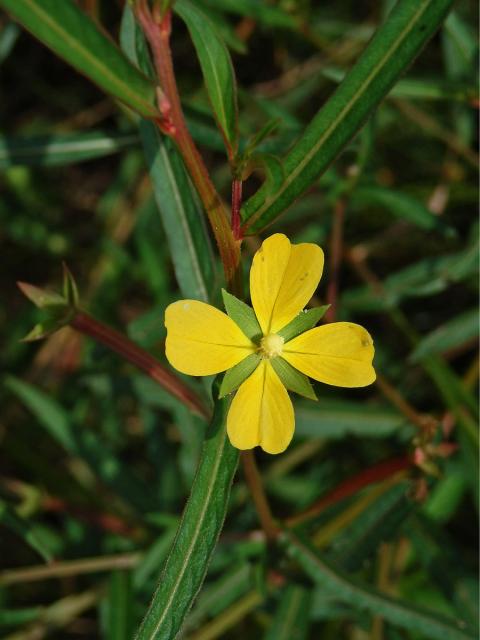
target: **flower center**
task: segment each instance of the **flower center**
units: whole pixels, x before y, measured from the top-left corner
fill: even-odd
[[[282,352],[284,341],[283,337],[279,335],[275,334],[268,334],[261,339],[260,346],[260,352],[264,358],[273,358],[280,355]]]

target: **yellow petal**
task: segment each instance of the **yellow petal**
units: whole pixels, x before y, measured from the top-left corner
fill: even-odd
[[[250,274],[250,292],[253,306],[264,335],[277,332],[292,320],[305,306],[312,296],[319,282],[323,268],[324,258],[322,249],[314,244],[307,243],[292,245],[286,236],[282,234],[274,234],[264,241],[254,257]]]
[[[264,360],[240,387],[233,400],[227,418],[227,431],[232,445],[242,450],[249,449],[259,445],[265,451],[272,454],[280,453],[284,451],[292,439],[294,428],[294,416],[292,403],[284,386],[268,361]]]
[[[166,350],[166,356],[171,365],[178,370],[189,375],[201,376],[219,373],[237,364],[255,350],[255,347],[231,318],[211,305],[195,300],[180,300],[168,306],[165,313],[165,325],[167,329]]]
[[[374,350],[372,338],[364,328],[356,324],[345,322],[339,322],[320,326],[303,333],[285,344],[282,355],[289,363],[303,373],[317,380],[331,385],[343,387],[361,387],[371,384],[376,377],[372,364]]]

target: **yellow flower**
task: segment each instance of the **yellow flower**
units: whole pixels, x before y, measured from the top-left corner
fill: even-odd
[[[250,449],[258,445],[268,453],[279,453],[285,450],[292,438],[294,429],[294,412],[287,390],[276,372],[275,359],[279,358],[287,368],[289,364],[303,374],[326,384],[343,387],[362,387],[370,384],[376,379],[372,363],[374,352],[373,342],[368,332],[359,325],[347,322],[330,323],[310,329],[286,341],[279,333],[300,314],[314,293],[322,274],[324,260],[322,248],[310,243],[292,245],[284,234],[275,234],[266,239],[255,255],[250,273],[250,289],[252,305],[262,334],[257,340],[250,339],[228,315],[205,303],[193,300],[180,300],[167,307],[164,322],[167,328],[166,356],[172,366],[187,375],[202,376],[220,373],[237,365],[252,354],[258,354],[258,366],[241,384],[233,399],[227,418],[227,431],[232,445],[242,450]]]

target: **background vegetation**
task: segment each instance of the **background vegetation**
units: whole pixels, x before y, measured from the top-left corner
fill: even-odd
[[[328,260],[316,302],[333,302],[336,318],[362,323],[374,337],[379,384],[363,390],[341,390],[315,384],[319,403],[295,399],[297,425],[293,444],[282,456],[257,455],[273,514],[289,528],[281,550],[267,546],[241,471],[236,475],[224,528],[201,591],[183,627],[183,637],[199,640],[214,638],[323,639],[474,638],[478,603],[476,543],[477,471],[476,390],[478,379],[476,124],[476,3],[459,0],[437,33],[353,141],[313,185],[260,236],[276,231],[323,246]],[[68,327],[35,344],[20,341],[45,315],[21,295],[16,280],[59,290],[64,260],[78,282],[82,307],[99,320],[115,327],[164,362],[164,308],[193,288],[190,258],[180,247],[185,230],[162,200],[150,176],[135,117],[1,13],[0,20],[1,103],[0,173],[2,367],[0,437],[0,634],[6,638],[131,638],[148,606],[192,484],[205,428],[204,421],[116,354]],[[392,2],[222,1],[204,0],[196,4],[210,16],[230,50],[237,79],[241,146],[269,122],[273,132],[261,142],[261,153],[283,156],[359,56]],[[189,127],[220,193],[229,200],[231,176],[221,136],[213,118],[193,45],[183,21],[174,17],[172,43],[177,80]],[[218,305],[222,272],[197,218],[189,220],[210,294]],[[124,2],[85,0],[78,5],[118,42]],[[252,234],[243,245],[245,274],[261,238]],[[245,200],[259,188],[263,173],[255,172],[244,185]],[[201,381],[188,381],[199,394],[208,395]],[[275,161],[264,161],[275,174]]]

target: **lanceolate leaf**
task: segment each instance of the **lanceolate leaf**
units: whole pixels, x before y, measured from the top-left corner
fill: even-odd
[[[192,38],[202,70],[207,90],[215,116],[225,140],[229,157],[233,158],[236,153],[238,144],[238,132],[235,76],[229,53],[217,30],[208,17],[197,7],[187,0],[176,0],[174,7],[175,11],[185,22]]]
[[[314,327],[324,315],[330,306],[331,305],[323,305],[323,306],[301,311],[299,315],[293,319],[290,323],[280,330],[279,333],[284,339],[287,342],[297,336]]]
[[[200,207],[186,171],[177,151],[169,140],[163,137],[155,126],[147,120],[140,121],[140,133],[153,185],[155,197],[168,241],[177,280],[183,296],[208,302],[211,292],[215,289],[216,269],[211,244]],[[126,5],[122,22],[121,33],[122,46],[134,63],[147,73],[150,73],[150,63],[143,36],[134,19],[131,9]]]
[[[238,452],[229,443],[225,428],[226,415],[229,407],[229,400],[219,400],[217,404],[212,423],[207,433],[198,469],[179,529],[149,609],[137,635],[137,640],[170,640],[175,638],[202,584],[226,514],[231,485],[238,461]]]
[[[110,155],[140,145],[140,140],[137,132],[116,132],[91,131],[71,134],[58,134],[28,137],[12,136],[0,136],[0,168],[4,169],[13,165],[60,166],[85,161]]]
[[[176,276],[181,291],[185,297],[208,301],[214,288],[215,276],[215,267],[212,249],[207,230],[188,176],[177,151],[169,140],[163,139],[156,126],[145,120],[140,123],[140,132],[153,185],[155,197],[169,243]]]
[[[393,216],[411,223],[422,229],[429,230],[435,230],[447,236],[455,236],[456,233],[453,228],[448,226],[437,216],[432,213],[422,202],[408,194],[388,188],[383,187],[376,185],[358,186],[352,193],[352,204],[356,203],[368,206],[380,207],[388,212]]]
[[[255,314],[252,308],[248,305],[223,289],[222,290],[222,294],[224,305],[228,315],[235,321],[237,325],[241,328],[245,335],[256,343],[262,335],[262,331]]]
[[[410,603],[392,598],[377,591],[351,578],[334,567],[315,549],[309,544],[290,532],[284,532],[284,543],[290,556],[298,562],[307,575],[318,584],[333,594],[341,602],[347,603],[356,609],[369,611],[373,615],[379,615],[392,624],[396,625],[409,630],[422,637],[440,640],[468,640],[476,638],[474,631],[468,628],[465,622],[447,618],[440,614],[420,608]]]
[[[154,103],[155,91],[153,84],[139,71],[132,65],[116,45],[98,29],[94,22],[89,19],[72,0],[0,0],[0,6],[5,9],[38,39],[91,80],[107,93],[115,97],[145,117],[155,117],[157,110]]]
[[[363,54],[337,90],[311,122],[304,134],[284,160],[285,182],[274,192],[265,184],[245,205],[241,214],[248,233],[257,233],[290,205],[302,193],[311,185],[336,157],[344,146],[355,134],[402,73],[410,64],[441,23],[452,5],[454,0],[400,0],[396,5]]]
[[[476,337],[479,332],[479,313],[478,309],[473,309],[465,313],[457,316],[452,319],[421,339],[410,358],[413,362],[417,362],[427,356],[441,353],[449,349],[457,347],[462,345]]]

